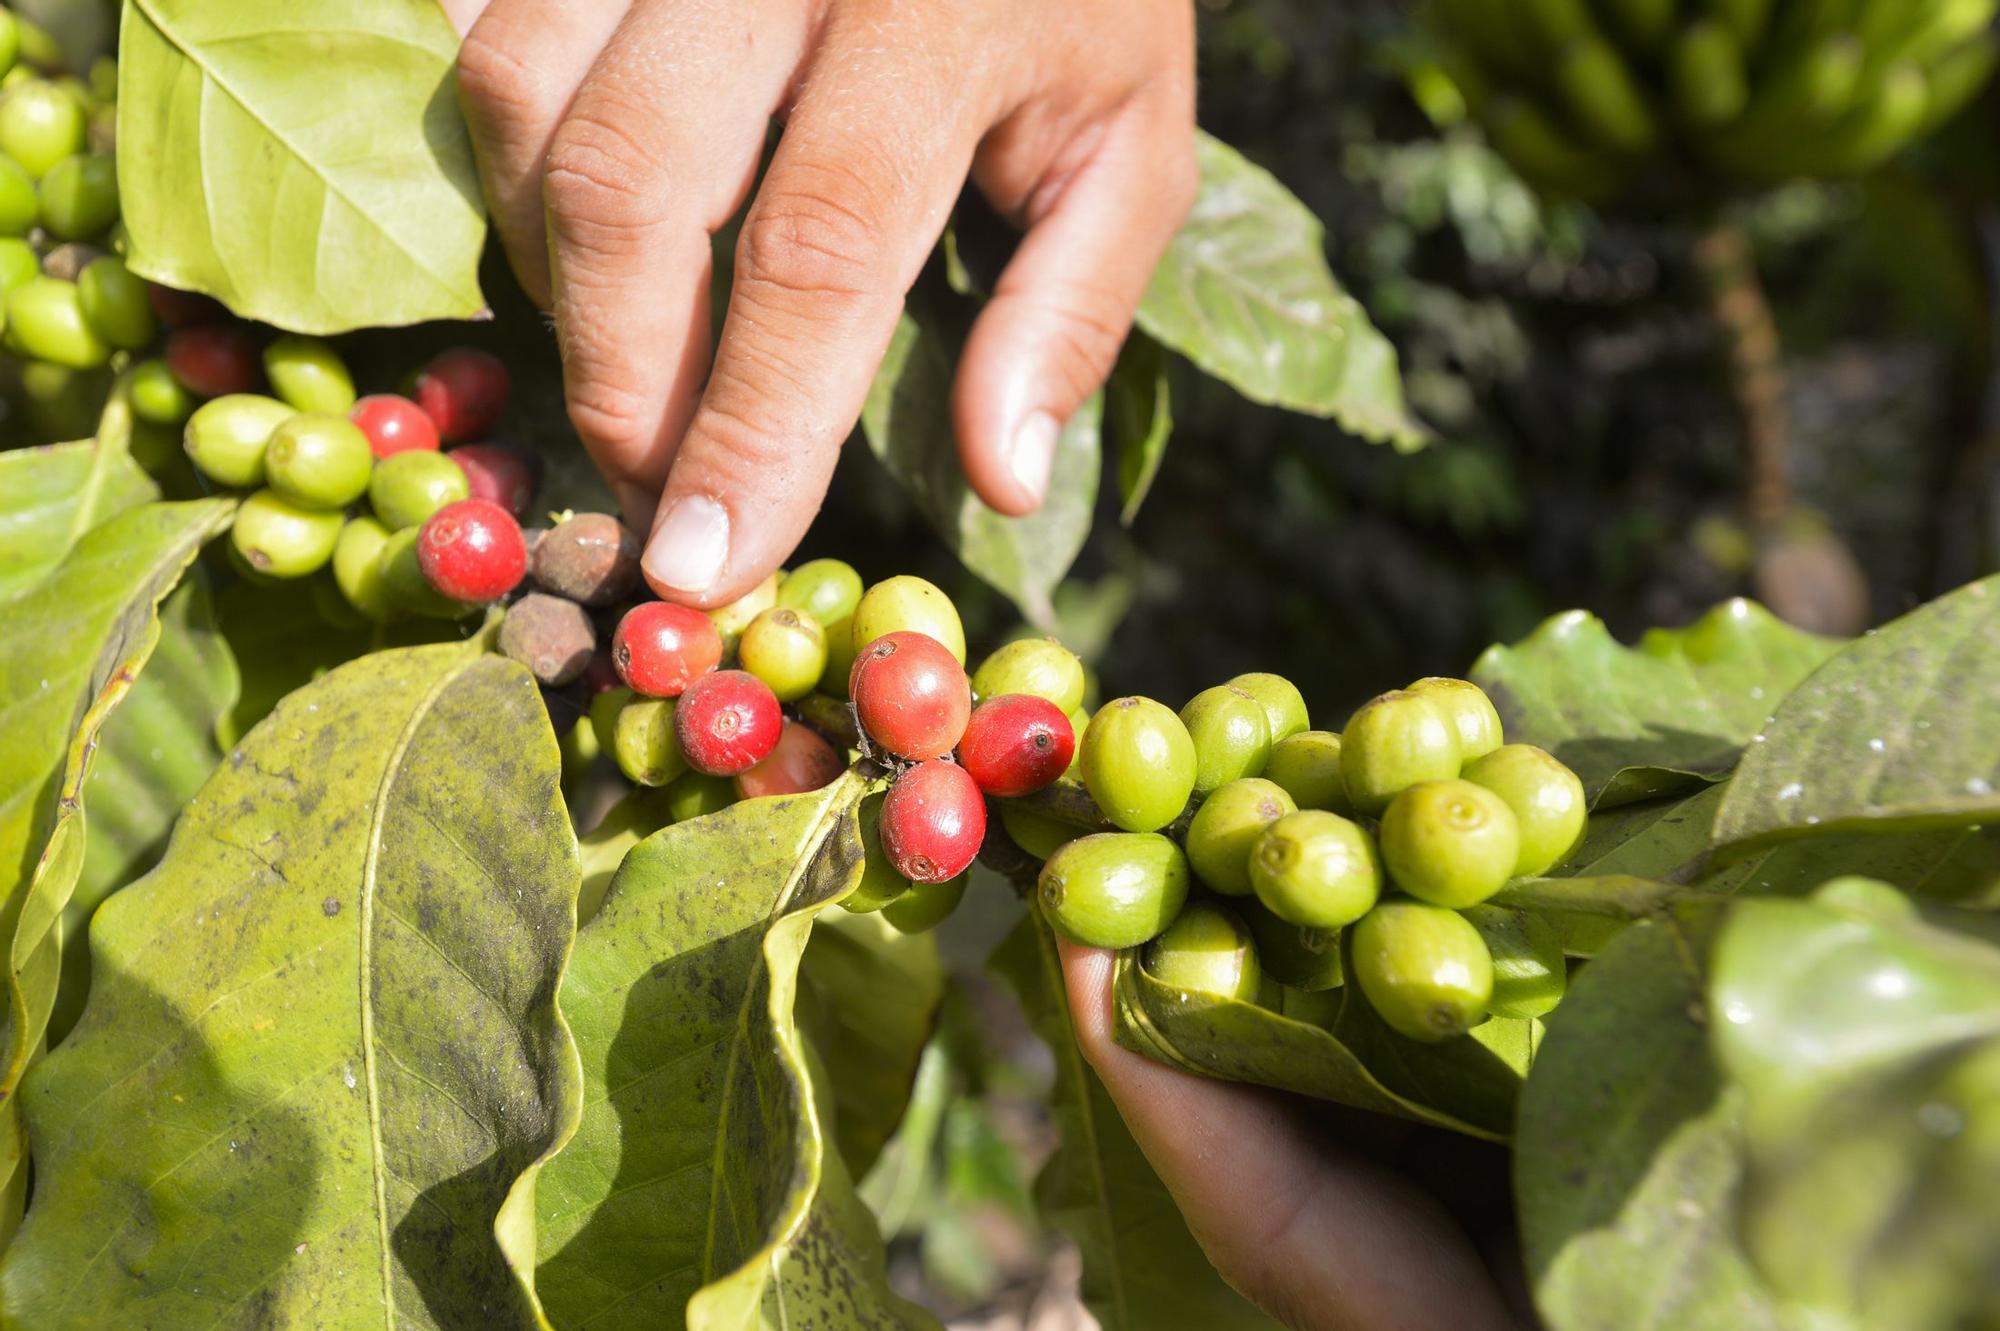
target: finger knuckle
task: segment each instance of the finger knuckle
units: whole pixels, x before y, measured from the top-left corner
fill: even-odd
[[[662,192],[654,162],[656,157],[610,107],[574,113],[556,132],[546,161],[545,194],[550,211],[566,238],[586,245],[627,244],[665,219],[659,202]]]
[[[757,390],[756,385],[742,384],[734,392],[729,385],[713,385],[696,422],[696,430],[715,446],[704,453],[706,465],[714,470],[717,483],[731,488],[770,483],[770,478],[790,472],[796,448],[807,442],[807,429],[784,408],[783,399]]]
[[[572,373],[568,396],[570,420],[591,451],[626,457],[645,447],[650,440],[652,424],[647,415],[645,401],[639,394],[620,387],[618,377],[602,372]]]
[[[500,132],[510,124],[533,120],[550,111],[550,94],[541,71],[533,61],[522,58],[514,44],[485,24],[475,24],[462,43],[455,63],[461,96],[483,124]]]
[[[794,190],[760,201],[739,239],[738,283],[789,296],[833,301],[865,296],[877,284],[880,230],[867,208],[839,198],[833,191]]]
[[[1054,306],[1048,334],[1055,351],[1054,361],[1072,397],[1079,402],[1104,383],[1129,329],[1129,317],[1112,312],[1119,307],[1112,296],[1094,291],[1074,289],[1067,300]]]

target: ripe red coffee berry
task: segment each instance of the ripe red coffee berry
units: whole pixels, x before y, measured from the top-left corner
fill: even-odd
[[[162,356],[172,376],[190,392],[206,399],[251,391],[261,382],[261,358],[256,344],[246,329],[234,323],[211,323],[175,329],[167,338]]]
[[[746,772],[774,752],[784,725],[780,705],[768,686],[746,671],[732,670],[705,674],[688,685],[676,705],[674,719],[677,738],[691,768],[711,776],[733,776]]]
[[[849,688],[859,722],[872,742],[901,757],[918,760],[936,759],[951,751],[965,731],[970,713],[970,682],[953,652],[931,637],[911,631],[897,631],[873,640],[857,658],[850,672]]]
[[[906,771],[886,793],[878,826],[883,847],[897,872],[914,883],[942,883],[965,871],[977,854],[986,832],[985,802],[974,780],[961,766],[934,758]]]
[[[989,699],[973,711],[958,747],[960,762],[982,792],[999,797],[1019,797],[1044,788],[1066,773],[1075,751],[1075,732],[1065,713],[1051,701],[1036,695],[1014,694]]]
[[[417,559],[427,582],[442,595],[461,602],[480,603],[497,600],[511,592],[525,576],[527,559],[525,544],[517,521],[503,507],[486,500],[474,498],[450,503],[423,522],[417,541]]]
[[[437,451],[440,446],[437,428],[428,415],[409,399],[393,394],[378,394],[361,397],[350,410],[349,418],[368,437],[374,456],[379,459],[407,451]]]
[[[720,633],[704,613],[675,603],[654,601],[635,606],[623,616],[614,634],[611,659],[620,677],[634,691],[645,696],[665,698],[679,697],[693,682],[715,670],[723,654]]]
[[[435,424],[440,437],[447,443],[463,441],[485,432],[497,421],[508,399],[508,377],[505,367],[494,355],[471,348],[461,347],[446,350],[433,359],[418,376],[415,389],[416,402]]]
[[[521,449],[488,443],[463,445],[449,450],[447,455],[457,462],[466,474],[473,497],[486,499],[498,504],[519,518],[528,512],[540,483],[540,456]]]
[[[825,739],[809,727],[786,720],[776,746],[766,758],[734,778],[738,797],[748,799],[766,796],[798,794],[821,789],[838,777],[843,769],[841,757]]]

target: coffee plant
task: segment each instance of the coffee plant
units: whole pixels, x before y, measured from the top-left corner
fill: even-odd
[[[450,86],[453,32],[424,0],[291,4],[281,26],[250,0],[131,0],[116,63],[80,60],[26,20],[0,22],[0,207],[11,430],[39,444],[0,451],[0,928],[9,956],[0,1103],[0,1319],[21,1327],[922,1327],[937,1320],[890,1289],[868,1178],[935,1107],[923,1068],[945,995],[934,930],[970,902],[1012,923],[984,944],[1055,1060],[1050,1112],[1064,1131],[1035,1199],[1083,1254],[1083,1299],[1107,1331],[1271,1327],[1209,1267],[1076,1047],[1056,940],[1114,949],[1117,1039],[1168,1066],[1511,1147],[1522,1256],[1541,1316],[1555,1329],[1986,1326],[2000,1311],[1993,1160],[2000,1025],[2000,577],[1972,583],[1859,638],[1805,633],[1743,599],[1625,646],[1582,610],[1333,718],[1275,673],[1236,674],[1179,705],[1115,690],[1051,633],[981,641],[939,585],[814,558],[710,613],[651,599],[633,532],[574,482],[576,450],[510,443],[524,387],[489,350],[366,331],[490,313],[478,276],[485,224]],[[945,396],[958,344],[991,274],[995,237],[968,211],[916,287],[860,429],[965,565],[1043,628],[1094,514],[1107,430],[1122,513],[1137,511],[1171,441],[1169,351],[1256,401],[1332,418],[1359,437],[1417,449],[1392,349],[1331,278],[1316,220],[1268,174],[1204,138],[1202,196],[1154,279],[1113,382],[1064,429],[1049,505],[1018,520],[986,511],[955,471]],[[1952,42],[1900,36],[1890,73],[1968,58],[1982,5],[1932,5]],[[1767,6],[1723,5],[1672,44],[1674,7],[1619,5],[1663,52]],[[1742,51],[1805,49],[1793,0]]]

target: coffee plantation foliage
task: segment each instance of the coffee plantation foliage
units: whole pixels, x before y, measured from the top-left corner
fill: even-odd
[[[355,623],[324,578],[273,585],[230,558],[243,492],[198,480],[177,425],[196,404],[150,370],[151,326],[128,347],[96,333],[38,207],[22,232],[63,335],[14,372],[72,415],[79,439],[0,453],[0,935],[8,940],[0,1309],[21,1326],[926,1326],[937,1324],[888,1287],[878,1216],[897,1204],[878,1173],[938,1130],[926,1049],[950,1025],[936,935],[861,911],[883,850],[869,826],[899,767],[865,755],[818,789],[677,812],[671,786],[630,785],[607,813],[593,720],[497,648],[499,614]],[[1115,976],[1119,1040],[1177,1068],[1397,1117],[1510,1149],[1525,1268],[1543,1318],[1572,1327],[1953,1327],[1991,1320],[2000,936],[2000,579],[1976,580],[1878,630],[1844,641],[1791,630],[1747,601],[1623,646],[1588,612],[1565,614],[1470,664],[1508,739],[1549,750],[1579,778],[1592,811],[1582,843],[1556,869],[1512,879],[1480,908],[1558,941],[1574,973],[1555,1010],[1437,1041],[1397,1035],[1348,983],[1355,930],[1317,939],[1318,971],[1222,994],[1132,948]],[[115,81],[64,85],[107,155],[113,118],[121,216],[92,223],[121,268],[295,335],[478,316],[483,231],[470,157],[449,96],[451,30],[427,4],[143,0],[126,6]],[[1055,495],[1028,519],[984,510],[955,474],[944,389],[991,264],[970,218],[914,292],[861,426],[869,446],[971,572],[1052,625],[1055,594],[1098,509],[1099,475],[1129,515],[1164,464],[1172,434],[1169,352],[1256,401],[1329,417],[1360,437],[1416,448],[1425,433],[1403,408],[1395,355],[1332,278],[1314,217],[1248,161],[1204,139],[1202,190],[1104,397],[1065,431]],[[1055,1060],[1049,1111],[1062,1133],[1034,1200],[1083,1256],[1083,1299],[1110,1331],[1267,1326],[1207,1266],[1070,1038],[1053,932],[1034,894],[1038,858],[995,831],[965,891],[992,959]],[[358,387],[394,391],[449,340],[417,332],[385,358],[352,339]],[[1105,826],[1073,774],[1019,808],[1080,833]],[[790,702],[795,722],[858,740],[833,678]],[[550,508],[591,508],[574,449],[546,451]],[[14,83],[61,74],[30,29]],[[1095,693],[1145,693],[1145,678],[1092,681]]]

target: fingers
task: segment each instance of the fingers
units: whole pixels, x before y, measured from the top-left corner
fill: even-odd
[[[1368,1162],[1314,1132],[1292,1100],[1257,1088],[1193,1077],[1119,1047],[1113,1039],[1112,953],[1061,944],[1064,971],[1079,1045],[1218,1270],[1244,1295],[1298,1331],[1394,1326],[1412,1331],[1501,1331],[1512,1326],[1488,1274],[1463,1235],[1433,1202],[1407,1181]]]
[[[703,606],[721,605],[744,593],[780,564],[809,526],[900,315],[902,300],[935,242],[963,179],[985,114],[934,54],[939,44],[880,31],[899,22],[938,21],[875,13],[856,33],[828,32],[739,237],[730,306],[706,391],[676,454],[642,566],[662,597]]]

